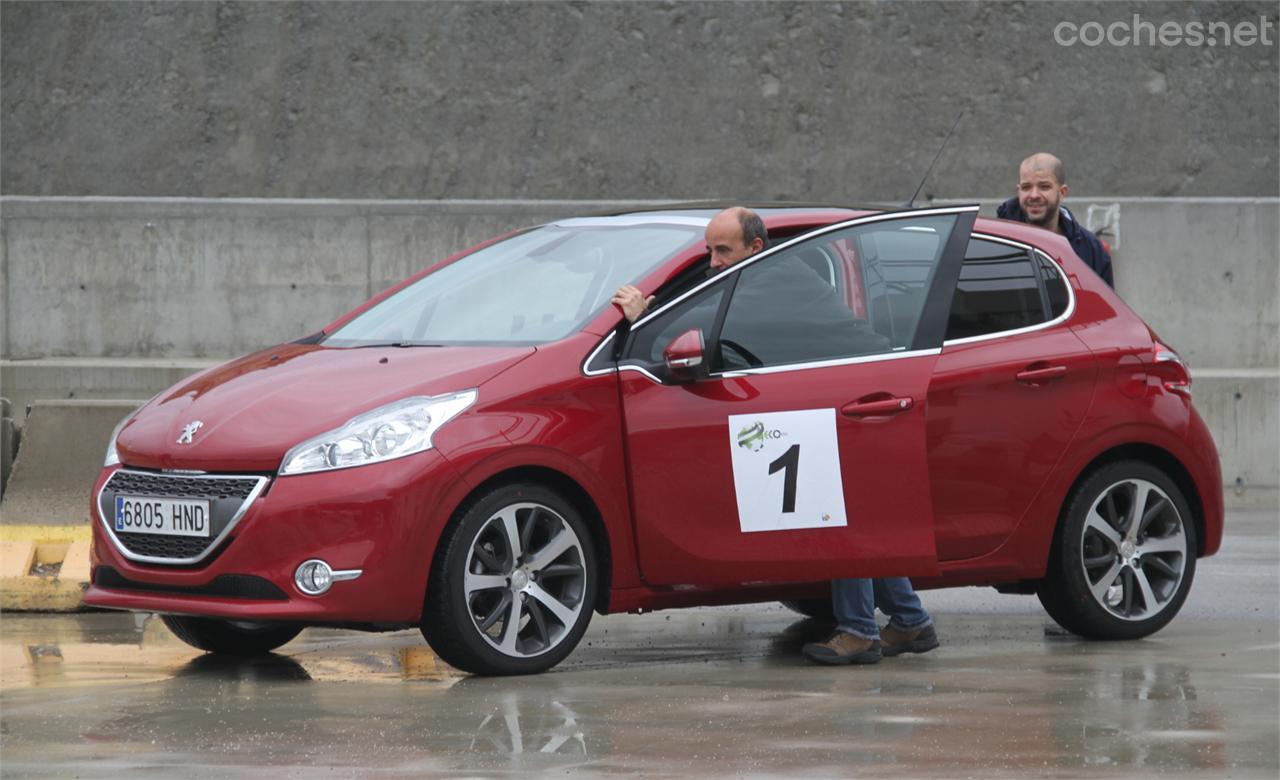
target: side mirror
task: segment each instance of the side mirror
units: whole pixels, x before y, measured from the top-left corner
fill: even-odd
[[[671,378],[678,382],[691,382],[706,374],[706,368],[704,364],[704,343],[701,329],[693,328],[674,338],[663,350],[663,359]]]

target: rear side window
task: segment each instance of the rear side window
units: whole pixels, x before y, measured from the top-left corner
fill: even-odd
[[[1032,326],[1046,321],[1047,297],[1040,281],[1040,274],[1047,270],[1038,268],[1041,259],[1032,257],[1027,250],[974,237],[969,242],[953,301],[946,337],[950,340],[973,337]],[[1066,305],[1065,287],[1060,296],[1063,312]]]

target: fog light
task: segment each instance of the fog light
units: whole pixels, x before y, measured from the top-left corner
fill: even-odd
[[[304,562],[296,569],[294,577],[295,583],[298,589],[305,594],[315,596],[325,593],[330,587],[333,581],[332,569],[325,561],[313,559]]]

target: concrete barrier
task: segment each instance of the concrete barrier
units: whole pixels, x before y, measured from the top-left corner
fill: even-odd
[[[1226,504],[1234,508],[1274,507],[1280,504],[1280,371],[1198,371],[1192,368],[1194,404],[1213,434],[1220,456]]]
[[[33,403],[24,428],[23,445],[13,466],[10,482],[0,503],[0,610],[64,611],[78,609],[89,580],[89,547],[91,543],[90,500],[93,484],[100,470],[111,431],[120,420],[138,405],[138,401],[38,401]]]
[[[636,207],[647,202],[541,201],[269,201],[263,200],[0,197],[7,284],[2,357],[13,359],[73,357],[171,359],[229,357],[309,334],[394,282],[465,247],[506,231],[566,216]]]
[[[0,360],[0,386],[12,401],[13,418],[20,423],[28,406],[38,400],[110,399],[116,400],[145,399],[195,373],[222,361],[223,358],[185,359],[113,358],[48,358],[14,361]]]
[[[620,210],[653,204],[649,201],[278,201],[237,199],[3,198],[0,220],[4,232],[5,328],[2,359],[92,358],[189,359],[226,358],[313,332],[346,310],[434,261],[500,232],[569,215]],[[1090,205],[1119,205],[1119,240],[1114,254],[1117,288],[1126,301],[1195,366],[1216,369],[1259,369],[1280,367],[1280,198],[1153,199],[1083,197],[1069,202],[1083,218]],[[995,199],[983,199],[983,213],[994,215]]]
[[[95,480],[101,470],[110,434],[116,425],[142,402],[119,400],[78,400],[74,401],[37,401],[32,406],[23,428],[23,442],[15,460],[8,487],[0,506],[4,526],[12,536],[14,527],[33,528],[32,538],[53,539],[50,528],[67,529],[64,533],[68,539],[86,538],[89,527],[90,495]]]
[[[13,456],[16,452],[20,439],[19,433],[11,411],[12,405],[9,399],[0,397],[0,500],[2,500],[7,484]],[[4,381],[0,378],[0,387],[6,387]]]

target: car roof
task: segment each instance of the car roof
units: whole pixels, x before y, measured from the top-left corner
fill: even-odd
[[[901,212],[946,208],[951,206],[927,205],[909,208],[904,204],[881,203],[845,204],[754,201],[687,201],[616,210],[558,220],[551,223],[564,226],[613,225],[633,221],[638,224],[664,222],[704,227],[713,216],[726,208],[740,205],[756,210],[769,230],[817,227],[880,212],[891,211]],[[1074,254],[1064,237],[1039,227],[1019,222],[979,216],[973,228],[974,232],[999,236],[1040,247],[1052,255],[1061,256]]]

